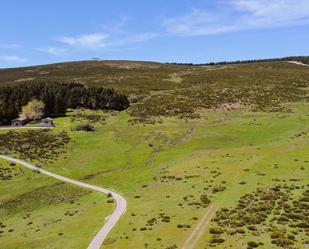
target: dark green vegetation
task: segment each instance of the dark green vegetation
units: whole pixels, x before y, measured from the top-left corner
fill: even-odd
[[[296,59],[296,61],[309,65],[309,57],[301,57],[298,59]]]
[[[217,212],[213,220],[217,227],[211,227],[208,232],[214,236],[209,240],[210,245],[222,243],[226,240],[226,236],[237,236],[237,234],[245,236],[248,233],[255,237],[258,243],[252,241],[248,242],[248,248],[258,247],[263,244],[259,238],[262,235],[270,235],[271,243],[283,248],[297,248],[294,242],[300,242],[306,245],[309,241],[304,239],[309,233],[309,217],[308,213],[309,203],[309,186],[297,184],[300,180],[298,179],[290,179],[289,182],[296,182],[293,184],[284,183],[268,189],[263,189],[259,188],[252,193],[242,196],[234,209],[223,208]],[[295,197],[295,192],[303,191],[300,197]]]
[[[15,167],[15,163],[11,163],[9,164],[3,164],[5,165],[0,164],[0,180],[11,180],[13,177],[18,176],[23,173],[23,170],[18,167]]]
[[[0,135],[0,152],[3,154],[16,154],[22,159],[29,161],[37,161],[43,163],[52,163],[58,157],[65,152],[66,146],[71,140],[67,133],[63,131],[59,133],[53,133],[48,130],[31,130],[24,132],[20,132],[10,131],[6,133]]]
[[[79,124],[74,127],[76,128],[72,128],[74,129],[72,130],[79,131],[94,132],[95,131],[95,127],[92,125],[88,123],[82,123],[84,124]]]
[[[105,124],[106,118],[107,115],[101,112],[99,113],[88,113],[87,110],[79,109],[75,112],[72,112],[74,113],[70,116],[72,122],[88,123],[95,124],[99,123],[101,124]]]
[[[200,66],[190,66],[168,65],[158,63],[144,62],[114,61],[85,61],[83,62],[74,62],[24,68],[0,70],[0,83],[24,82],[28,83],[37,80],[47,82],[83,82],[90,86],[97,86],[111,88],[128,95],[131,103],[135,103],[128,110],[135,120],[142,121],[159,118],[157,116],[175,116],[189,118],[201,116],[197,111],[201,108],[233,108],[241,106],[245,106],[254,111],[277,111],[286,109],[286,102],[308,101],[309,72],[308,68],[284,62],[269,62],[234,65]]]
[[[300,62],[305,64],[309,64],[309,56],[292,56],[288,57],[279,58],[263,59],[258,59],[248,60],[228,61],[214,62],[198,64],[188,63],[166,63],[168,64],[179,65],[198,66],[202,66],[221,65],[242,64],[257,63],[270,62],[289,61],[293,61]]]
[[[49,186],[40,187],[30,192],[25,193],[15,197],[14,199],[10,199],[0,203],[0,210],[6,215],[13,214],[19,212],[30,212],[36,209],[52,205],[63,203],[73,203],[78,200],[82,197],[90,193],[89,191],[82,189],[78,187],[65,184],[61,183],[59,183]]]
[[[55,83],[48,83],[32,82],[25,84],[12,84],[0,86],[0,124],[9,124],[11,120],[17,117],[21,111],[23,106],[25,106],[32,99],[38,99],[43,101],[45,105],[44,111],[44,115],[53,117],[64,116],[68,107],[73,108],[82,107],[90,109],[105,109],[118,110],[118,111],[126,109],[129,105],[126,95],[118,94],[113,90],[100,87],[85,87],[84,85],[75,83],[71,84]]]

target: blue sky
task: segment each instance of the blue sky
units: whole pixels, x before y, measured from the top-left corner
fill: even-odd
[[[84,60],[94,58],[140,60],[168,62],[190,62],[199,63],[215,61],[278,57],[293,55],[309,55],[309,0],[174,0],[86,0],[0,0],[0,67],[12,67],[51,63],[61,61]]]

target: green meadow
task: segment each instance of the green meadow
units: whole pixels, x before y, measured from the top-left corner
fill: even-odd
[[[184,120],[176,117],[163,117],[153,124],[139,123],[131,124],[132,116],[127,112],[116,113],[70,110],[65,117],[55,119],[56,128],[49,133],[56,134],[65,131],[71,139],[64,149],[52,160],[43,163],[43,168],[55,173],[75,179],[114,190],[122,195],[128,202],[127,211],[105,241],[102,249],[158,248],[171,249],[181,248],[210,208],[212,213],[206,219],[192,248],[200,249],[213,247],[218,248],[279,248],[288,245],[292,248],[306,248],[308,227],[299,227],[293,217],[280,223],[277,205],[290,205],[293,214],[293,201],[297,201],[308,190],[309,174],[309,104],[302,102],[289,105],[289,111],[271,112],[252,112],[245,108],[236,108],[232,110],[201,110],[201,118]],[[4,161],[0,161],[0,166],[4,175],[11,174],[10,179],[0,179],[0,248],[86,248],[94,235],[103,224],[105,217],[111,214],[114,206],[104,195],[59,182],[16,165],[11,165]],[[237,206],[242,197],[248,194],[263,198],[264,191],[271,191],[272,195],[268,206],[260,211],[261,199],[251,199],[248,203],[255,208],[252,212],[262,212],[263,222],[254,221],[251,216],[239,226],[234,227],[234,219],[239,219]],[[74,118],[82,113],[86,120],[89,115],[103,116],[102,120],[90,120],[96,128],[95,132],[86,132],[74,131],[75,124],[85,121]],[[223,226],[216,218],[222,210],[229,209],[231,219]],[[278,198],[271,189],[280,186],[282,194],[289,193],[288,198]],[[275,229],[280,230],[281,234],[278,238],[270,238]],[[308,225],[307,217],[297,217]],[[38,163],[38,159],[31,158],[31,162]],[[18,152],[11,152],[14,156],[19,156]],[[295,213],[301,214],[299,206]],[[281,239],[278,243],[274,243],[274,239]],[[213,232],[218,226],[220,231]],[[1,130],[0,135],[8,131]]]

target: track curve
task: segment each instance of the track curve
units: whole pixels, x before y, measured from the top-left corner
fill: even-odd
[[[111,194],[114,199],[115,199],[116,203],[116,208],[107,221],[104,225],[92,240],[87,248],[88,249],[99,249],[102,245],[104,241],[108,234],[116,224],[122,215],[125,213],[127,204],[125,199],[122,196],[115,192],[101,187],[85,183],[65,177],[61,176],[34,166],[28,163],[18,159],[2,155],[0,155],[0,158],[9,161],[19,164],[32,170],[41,173],[59,180],[65,182],[73,184],[81,187],[90,189],[92,190],[101,192],[105,194]]]

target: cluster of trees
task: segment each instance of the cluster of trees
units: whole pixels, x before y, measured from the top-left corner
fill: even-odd
[[[0,124],[6,124],[10,123],[12,119],[18,117],[22,110],[22,107],[26,105],[34,99],[41,100],[44,104],[44,111],[43,109],[44,116],[52,116],[50,117],[64,116],[67,108],[74,108],[81,107],[91,109],[107,109],[120,111],[128,108],[129,102],[126,96],[118,93],[113,90],[100,87],[88,87],[82,84],[76,83],[69,84],[59,83],[55,84],[38,82],[32,82],[25,84],[16,84],[0,86]]]
[[[205,66],[218,65],[237,64],[244,64],[262,62],[282,61],[294,61],[301,62],[305,64],[309,64],[309,56],[292,56],[290,57],[277,58],[265,59],[245,60],[230,61],[214,62],[198,64],[190,63],[165,63],[168,64],[174,65],[193,66]]]

